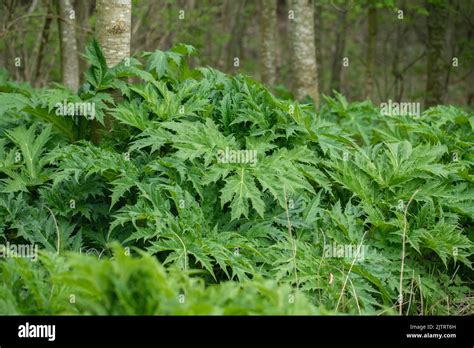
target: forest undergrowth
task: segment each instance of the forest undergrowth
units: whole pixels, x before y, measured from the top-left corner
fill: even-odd
[[[474,183],[474,114],[470,111],[445,104],[430,108],[418,115],[387,115],[369,101],[349,103],[343,95],[325,96],[321,108],[277,97],[264,86],[243,75],[231,76],[210,68],[190,68],[187,57],[196,53],[192,46],[181,44],[168,51],[146,52],[109,69],[99,46],[94,41],[86,50],[90,66],[86,73],[86,82],[76,94],[58,84],[41,90],[10,80],[5,72],[0,75],[0,237],[2,257],[0,264],[0,314],[156,314],[234,314],[472,315]],[[17,257],[22,246],[31,248],[29,257]]]

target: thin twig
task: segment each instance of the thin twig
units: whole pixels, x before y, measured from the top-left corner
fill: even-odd
[[[317,272],[318,282],[319,297],[320,301],[319,301],[321,306],[322,304],[322,298],[321,293],[320,278],[321,280],[320,273],[320,269],[323,261],[325,257],[326,239],[324,232],[323,232],[321,228],[321,232],[323,236],[323,249],[322,256],[319,263]]]
[[[57,236],[57,255],[59,255],[60,251],[61,240],[60,235],[59,227],[58,226],[57,221],[53,212],[48,206],[44,205],[48,210],[53,218],[54,223],[56,228]]]
[[[460,265],[458,265],[453,275],[450,280],[451,283],[454,279],[456,274],[460,267]]]
[[[297,249],[295,241],[292,234],[291,224],[290,220],[288,207],[287,200],[286,185],[284,185],[283,190],[284,188],[285,204],[285,209],[287,221],[287,225],[290,239],[291,239],[293,247],[293,257],[294,267],[295,279],[297,290],[299,287],[299,282],[297,274],[297,266],[296,259]]]
[[[405,251],[406,234],[407,230],[407,217],[408,209],[411,203],[415,196],[419,191],[419,189],[417,189],[410,198],[405,208],[404,213],[404,225],[402,237],[402,253],[401,262],[400,279],[399,290],[400,288],[399,299],[399,315],[402,315],[403,301],[403,275],[404,271]]]
[[[365,231],[361,239],[361,241],[357,249],[356,255],[355,256],[352,262],[347,274],[338,300],[335,311],[337,311],[341,300],[351,272],[354,265],[358,257],[360,250],[362,246],[363,241],[368,231]]]
[[[180,241],[183,247],[184,259],[184,271],[188,270],[187,269],[187,250],[186,246],[183,241],[180,237],[176,232],[172,231],[178,238]]]
[[[421,279],[420,275],[418,275],[419,281],[420,296],[421,306],[421,314],[423,317],[424,309],[423,301],[422,286]]]
[[[354,295],[354,296],[358,310],[360,316],[362,314],[361,311],[358,299],[355,288],[351,279],[349,279]]]
[[[10,28],[17,22],[22,20],[25,19],[33,17],[43,17],[51,19],[57,19],[69,24],[70,25],[74,26],[76,28],[88,33],[93,33],[93,30],[87,28],[83,28],[83,27],[68,19],[66,19],[60,16],[49,13],[45,13],[47,14],[33,14],[21,16],[16,18],[7,24],[1,32],[0,30],[0,38],[6,35],[10,32]]]
[[[411,304],[411,301],[413,292],[414,278],[414,271],[413,269],[412,276],[411,286],[410,293],[410,297],[408,303],[408,308],[406,314],[407,316],[409,313],[410,308]]]
[[[377,314],[377,316],[381,315],[381,314],[385,313],[390,310],[395,308],[396,306],[397,308],[398,303],[395,303],[394,305],[388,308]],[[405,302],[405,304],[407,303],[409,302]]]

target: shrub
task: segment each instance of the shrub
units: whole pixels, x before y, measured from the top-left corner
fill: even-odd
[[[45,250],[39,266],[21,260],[2,262],[3,313],[166,314],[313,314],[336,313],[365,314],[397,313],[402,292],[402,314],[471,314],[473,191],[473,137],[474,115],[452,106],[440,106],[427,110],[419,117],[382,115],[369,101],[349,104],[343,96],[327,97],[321,110],[289,100],[277,99],[262,85],[245,76],[229,76],[210,68],[190,69],[185,57],[195,53],[192,47],[180,44],[169,52],[144,52],[144,63],[134,58],[109,70],[98,45],[93,42],[86,53],[91,64],[84,84],[76,95],[62,88],[40,90],[2,80],[0,99],[4,131],[0,140],[0,236],[12,243],[35,243]],[[55,115],[56,103],[90,102],[95,104],[96,122],[80,115],[68,117]],[[90,129],[113,118],[111,129],[104,128],[100,146],[89,142]],[[119,256],[124,252],[116,248],[114,260],[110,245],[114,240],[142,255],[138,258]],[[100,261],[70,253],[92,248],[103,251]],[[68,293],[78,293],[76,305],[71,307],[66,298]],[[185,291],[186,304],[177,302],[180,289]],[[30,275],[24,279],[14,278],[15,270]],[[290,306],[289,295],[299,299]]]

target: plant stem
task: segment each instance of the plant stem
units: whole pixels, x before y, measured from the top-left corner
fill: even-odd
[[[404,271],[405,251],[406,234],[407,230],[407,215],[408,209],[411,203],[415,196],[419,191],[419,189],[417,189],[410,198],[405,208],[404,213],[404,225],[402,237],[402,247],[401,268],[400,272],[399,297],[399,315],[402,315],[403,303],[403,275]]]
[[[289,236],[292,242],[293,248],[293,257],[295,278],[296,286],[298,290],[299,287],[299,282],[297,274],[297,268],[296,259],[297,249],[296,244],[293,237],[292,232],[291,224],[290,220],[288,207],[287,200],[286,185],[282,188],[284,189],[285,203],[285,209],[287,221],[287,226],[289,234]]]

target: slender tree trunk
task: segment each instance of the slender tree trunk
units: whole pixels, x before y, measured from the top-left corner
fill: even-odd
[[[317,68],[314,32],[314,14],[312,4],[310,0],[292,0],[291,6],[290,10],[294,10],[294,18],[291,24],[292,26],[293,57],[294,61],[295,94],[296,98],[300,100],[307,96],[311,97],[316,107],[319,107],[319,98]]]
[[[276,50],[277,12],[277,0],[260,0],[261,20],[261,50],[262,72],[262,81],[270,87],[274,86],[276,78]]]
[[[90,1],[76,0],[75,3],[76,14],[78,24],[80,27],[77,32],[77,37],[78,51],[79,63],[80,81],[83,82],[84,80],[83,74],[87,68],[88,64],[85,58],[81,55],[85,53],[87,33],[89,29],[88,20],[90,16],[91,6]]]
[[[403,95],[404,86],[403,82],[403,75],[401,72],[401,66],[400,62],[404,54],[404,46],[397,43],[402,42],[404,34],[401,24],[397,23],[396,34],[396,40],[393,44],[392,50],[393,50],[392,70],[392,74],[394,79],[394,89],[393,93],[395,101],[400,103]]]
[[[97,40],[103,51],[109,69],[122,61],[122,60],[130,57],[131,31],[131,0],[97,0],[96,5],[96,24],[95,31]],[[91,139],[96,145],[101,142],[103,133],[101,125],[97,122],[92,125],[91,134]],[[105,130],[110,132],[113,126],[112,117],[106,113],[104,118]],[[116,101],[121,99],[120,91],[112,91],[111,95]]]
[[[52,20],[52,15],[53,13],[51,4],[48,0],[47,4],[48,10],[47,14],[41,35],[38,51],[34,76],[34,80],[35,86],[39,86],[41,75],[41,69],[43,65],[43,60],[45,48],[49,39],[49,33]]]
[[[239,58],[239,66],[243,59],[242,41],[243,29],[243,16],[247,0],[241,0],[237,1],[233,0],[229,0],[226,7],[226,16],[227,20],[223,23],[230,32],[230,36],[225,46],[225,49],[227,53],[224,67],[227,72],[232,72],[236,68],[234,65],[234,59]]]
[[[467,78],[468,84],[466,87],[467,92],[467,96],[466,101],[467,105],[471,107],[474,106],[474,70],[471,69],[469,76]],[[474,42],[474,27],[473,27],[468,30],[467,37],[469,42]]]
[[[474,105],[474,71],[471,71],[470,75],[468,79],[468,89],[467,94],[466,103],[468,106],[473,107]],[[470,87],[470,91],[469,89]]]
[[[314,7],[314,14],[315,36],[316,58],[317,63],[317,67],[319,90],[322,93],[324,93],[324,77],[323,70],[324,72],[323,65],[323,42],[324,32],[323,23],[324,23],[322,14],[323,10],[323,5],[319,2],[315,0]]]
[[[276,53],[276,75],[280,77],[280,80],[284,76],[292,76],[290,72],[292,68],[291,64],[286,63],[292,59],[292,54],[289,25],[291,24],[288,18],[288,8],[289,4],[287,4],[286,0],[277,0],[277,36],[280,40],[277,40]],[[292,81],[283,81],[292,91]]]
[[[217,66],[218,62],[215,58],[214,51],[215,51],[213,46],[214,38],[213,31],[211,30],[207,30],[205,35],[206,39],[206,50],[207,56],[210,62],[213,66]],[[209,1],[206,1],[206,2],[205,6],[209,6]],[[207,26],[209,22],[206,21]]]
[[[430,1],[426,1],[426,6],[429,13],[427,19],[427,30],[428,34],[426,51],[427,49],[427,76],[425,102],[425,108],[427,108],[442,103],[443,91],[444,86],[443,81],[445,64],[443,62],[442,54],[444,49],[446,18],[446,10],[442,3],[435,3]]]
[[[341,75],[344,53],[346,44],[347,20],[346,22],[347,14],[347,9],[342,9],[339,14],[337,25],[338,30],[336,36],[336,40],[335,51],[333,57],[331,79],[331,94],[333,90],[341,92]]]
[[[97,0],[96,5],[96,37],[104,52],[108,67],[113,67],[121,61],[130,56],[131,22],[131,0]]]
[[[59,17],[58,20],[58,24],[60,40],[62,79],[62,83],[73,91],[77,91],[79,87],[79,65],[78,61],[76,37],[75,24],[75,12],[73,8],[71,0],[58,0],[56,3]]]
[[[374,86],[374,76],[375,54],[376,47],[377,29],[377,10],[373,5],[369,5],[368,12],[368,33],[367,56],[367,75],[365,97],[372,98]]]

